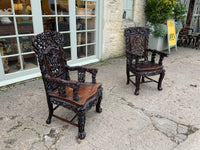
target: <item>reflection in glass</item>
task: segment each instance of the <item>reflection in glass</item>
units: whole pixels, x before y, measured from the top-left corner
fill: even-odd
[[[81,32],[77,33],[77,45],[86,44],[86,36],[85,32]]]
[[[95,32],[88,32],[87,35],[87,43],[95,43]]]
[[[69,31],[69,17],[58,17],[58,27],[59,31]]]
[[[25,64],[24,68],[25,70],[34,68],[38,67],[38,65],[37,60],[35,54],[27,54],[29,55],[24,55],[22,56],[24,61],[24,66]]]
[[[87,15],[95,15],[95,8],[96,2],[89,2],[88,0],[87,5]]]
[[[90,56],[95,55],[95,45],[88,45],[87,50],[87,56]]]
[[[14,0],[14,4],[15,14],[18,15],[30,15],[31,13],[31,5],[30,0]]]
[[[43,15],[51,15],[55,14],[55,7],[54,0],[41,0],[41,4],[42,12]]]
[[[87,22],[87,29],[95,29],[95,17],[88,17]]]
[[[0,17],[0,36],[11,35],[15,35],[15,30],[13,21],[13,17]]]
[[[65,33],[63,34],[64,38],[64,48],[66,46],[70,46],[70,33]]]
[[[21,34],[28,34],[33,33],[33,30],[32,17],[18,17],[16,18],[17,22],[18,33]]]
[[[21,67],[20,66],[20,60],[18,56],[14,56],[16,57],[10,57],[1,59],[3,60],[4,73],[6,73],[6,74],[15,72],[19,71]]]
[[[55,17],[43,17],[43,21],[44,31],[48,30],[52,30],[56,31],[56,22]]]
[[[77,52],[78,58],[81,58],[86,57],[86,47],[84,46],[80,47],[77,47]]]
[[[59,0],[61,1],[57,1],[57,11],[58,15],[68,15],[69,13],[68,0]]]
[[[1,47],[2,50],[3,48],[2,56],[16,54],[18,53],[17,42],[16,38],[7,38],[3,39],[0,39]]]
[[[85,15],[85,6],[86,2],[83,0],[76,0],[76,15]]]
[[[21,51],[22,53],[29,52],[33,51],[32,43],[31,42],[33,37],[29,36],[25,36],[23,37],[19,37]]]
[[[76,29],[79,30],[85,30],[85,17],[77,17],[76,22]]]
[[[64,49],[65,54],[66,56],[66,60],[68,60],[66,61],[71,60],[71,49]]]

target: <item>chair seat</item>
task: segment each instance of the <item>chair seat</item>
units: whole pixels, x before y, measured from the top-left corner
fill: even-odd
[[[72,103],[78,106],[84,105],[87,101],[97,94],[98,87],[99,88],[103,85],[100,83],[93,84],[89,83],[84,83],[80,85],[78,94],[79,100],[80,101],[75,101],[73,98],[73,89],[69,87],[67,87],[65,88],[67,95],[66,97],[59,96],[58,89],[55,90],[51,93],[49,95],[56,98],[61,99],[70,103]]]
[[[163,69],[163,66],[155,63],[151,63],[150,61],[146,62],[141,62],[137,64],[137,69],[135,66],[135,64],[134,64],[130,66],[133,70],[138,72],[149,71],[153,71]]]

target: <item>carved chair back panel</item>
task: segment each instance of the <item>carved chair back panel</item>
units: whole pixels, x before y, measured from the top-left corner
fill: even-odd
[[[126,39],[126,50],[135,54],[135,55],[139,55],[144,57],[145,59],[147,56],[147,51],[146,51],[148,47],[148,43],[149,35],[150,32],[148,28],[142,27],[133,27],[125,29],[125,34],[124,32]]]
[[[49,82],[48,81],[44,79],[44,77],[49,76],[47,75],[54,77],[58,77],[58,76],[63,79],[70,80],[69,73],[67,72],[69,71],[64,69],[64,66],[67,65],[65,56],[63,50],[64,39],[63,35],[55,31],[46,31],[42,33],[33,38],[32,45],[33,43],[34,50],[38,58],[39,63],[41,72],[43,77],[43,81],[46,89],[47,93],[51,92],[58,87],[55,83]],[[48,46],[55,47],[56,51],[50,50],[47,48],[50,47]]]
[[[65,78],[62,75],[66,73],[64,61],[64,58],[61,56],[64,56],[64,52],[58,48],[52,48],[48,47],[44,52],[44,59],[45,65],[47,69],[47,72],[50,77],[59,77],[63,79]]]

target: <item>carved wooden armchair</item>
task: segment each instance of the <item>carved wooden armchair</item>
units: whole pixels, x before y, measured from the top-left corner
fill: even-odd
[[[135,95],[139,95],[139,87],[140,83],[150,82],[152,81],[158,83],[158,90],[162,90],[161,84],[165,74],[165,71],[162,64],[163,58],[167,56],[167,54],[159,51],[155,50],[148,49],[148,42],[150,31],[148,28],[142,27],[131,27],[126,29],[125,28],[124,36],[125,34],[126,44],[126,54],[127,60],[126,64],[127,84],[129,84],[129,81],[135,85],[136,87],[135,91]],[[155,75],[160,75],[160,77],[158,81],[152,79],[148,76],[152,76]],[[157,63],[155,60],[156,56],[156,55],[159,55],[160,57]],[[135,76],[135,82],[131,81],[131,77]],[[151,58],[149,61],[149,54],[151,54]],[[149,81],[145,81],[145,78],[149,79],[147,80]],[[131,72],[132,74],[129,73]]]
[[[43,80],[46,92],[47,101],[49,110],[49,116],[45,123],[50,124],[52,116],[78,127],[78,136],[80,139],[84,139],[86,135],[85,130],[84,132],[85,120],[86,116],[85,115],[86,111],[90,109],[92,106],[96,106],[96,112],[101,113],[102,110],[100,106],[102,97],[102,92],[103,88],[101,83],[96,83],[96,75],[98,70],[94,68],[90,68],[84,67],[79,66],[71,67],[67,65],[64,52],[62,47],[64,42],[63,35],[57,32],[53,31],[47,31],[42,33],[35,36],[32,43],[34,47],[34,50],[38,58],[42,75]],[[54,114],[54,112],[60,105],[71,110],[75,112],[76,114],[70,121],[66,119],[60,117]],[[77,71],[78,75],[78,80],[74,81],[70,80],[69,71]],[[85,82],[85,78],[86,72],[90,73],[92,77],[92,82]],[[78,124],[72,121],[78,116]],[[54,107],[53,109],[53,105],[57,105]]]

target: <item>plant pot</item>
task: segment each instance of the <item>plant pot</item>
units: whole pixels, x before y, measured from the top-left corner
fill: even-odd
[[[151,33],[149,37],[149,41],[148,48],[150,49],[154,49],[160,51],[168,49],[168,44],[167,37],[163,38],[161,37],[157,37],[152,34]]]
[[[152,34],[150,34],[149,39],[148,48],[150,49],[154,49],[160,51],[169,49],[168,48],[168,41],[167,37],[163,38],[161,37],[157,37]],[[176,37],[176,42],[177,44],[178,36],[179,32],[178,34],[177,32]],[[174,46],[170,46],[170,48],[175,47],[175,44]]]

